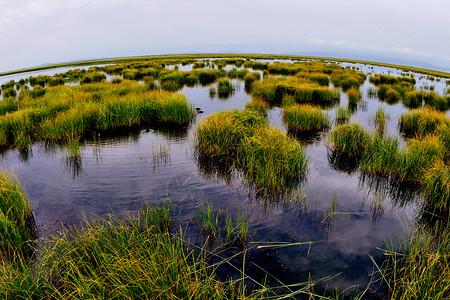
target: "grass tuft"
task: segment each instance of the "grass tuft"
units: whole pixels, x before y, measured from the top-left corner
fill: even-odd
[[[329,127],[331,123],[330,117],[319,108],[309,105],[300,105],[296,104],[284,108],[284,112],[283,117],[288,126],[289,130],[295,134],[322,130]]]

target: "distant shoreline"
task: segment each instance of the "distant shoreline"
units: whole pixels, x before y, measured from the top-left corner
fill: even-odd
[[[367,64],[371,65],[396,68],[408,71],[446,78],[450,78],[450,73],[441,71],[394,64],[369,61],[346,59],[326,57],[291,55],[256,54],[219,54],[211,53],[209,54],[180,54],[158,55],[135,56],[99,59],[54,64],[43,66],[34,67],[15,70],[0,73],[0,77],[10,75],[28,72],[51,69],[61,67],[82,66],[98,64],[119,63],[137,61],[144,61],[158,59],[163,59],[204,58],[231,58],[266,59],[284,59],[303,60],[301,59],[326,60],[340,62]]]

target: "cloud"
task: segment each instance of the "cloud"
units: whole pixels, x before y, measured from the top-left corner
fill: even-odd
[[[359,44],[355,42],[350,42],[347,40],[334,40],[328,41],[317,38],[310,38],[309,41],[310,43],[315,44],[321,45],[336,46],[351,47],[355,47]]]
[[[432,57],[433,56],[429,54],[421,51],[414,51],[409,48],[405,47],[406,48],[401,48],[396,46],[392,46],[388,51],[396,53],[405,54],[411,55],[428,57]]]

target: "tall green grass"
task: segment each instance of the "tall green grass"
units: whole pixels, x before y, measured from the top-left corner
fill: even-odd
[[[410,300],[415,299],[448,299],[450,292],[450,264],[448,264],[449,257],[449,227],[444,225],[429,229],[417,224],[417,227],[411,235],[411,237],[403,242],[401,252],[397,252],[391,247],[385,250],[385,256],[388,258],[383,266],[377,266],[381,278],[387,286],[387,296],[390,299]]]
[[[423,194],[427,201],[428,205],[434,209],[439,209],[437,210],[448,212],[450,208],[450,172],[449,167],[441,160],[437,159],[433,162],[429,164],[431,165],[425,170],[423,177]]]
[[[298,142],[275,129],[268,126],[263,115],[252,109],[247,109],[240,111],[236,110],[220,112],[212,115],[206,119],[198,126],[195,139],[195,145],[200,154],[215,157],[229,157],[235,160],[234,165],[235,169],[244,173],[249,183],[265,195],[282,193],[284,189],[298,184],[299,178],[306,170],[308,160],[301,146]]]
[[[231,81],[225,78],[223,78],[219,80],[217,84],[217,91],[219,95],[227,95],[231,93],[234,89],[234,87],[231,82]]]
[[[304,132],[308,132],[321,130],[327,128],[331,125],[331,121],[330,117],[319,108],[309,105],[293,105],[284,108],[283,116],[284,120],[287,124],[290,131],[296,134]]]
[[[18,180],[13,174],[8,174],[5,170],[0,170],[0,257],[5,257],[8,259],[14,259],[18,256],[28,256],[31,252],[31,246],[32,240],[35,235],[34,218],[27,195],[24,192]]]
[[[448,118],[443,113],[433,109],[423,108],[409,111],[404,113],[400,115],[399,123],[400,131],[404,133],[405,135],[410,136],[418,135],[419,136],[424,136],[431,133],[434,133],[439,126],[444,124],[447,125],[450,123]]]
[[[248,110],[252,109],[259,112],[260,113],[265,116],[267,116],[268,108],[269,110],[269,105],[265,101],[258,99],[252,98],[252,100],[247,102],[245,106],[245,109]]]
[[[359,89],[352,87],[348,89],[347,92],[349,104],[355,105],[356,104],[361,100],[361,95]]]
[[[170,234],[166,226],[162,226],[171,215],[167,207],[155,208],[146,207],[136,218],[119,219],[113,216],[106,220],[94,221],[72,231],[66,231],[59,237],[54,237],[50,244],[43,249],[41,268],[48,271],[48,282],[50,290],[46,296],[67,299],[107,298],[114,299],[138,299],[142,298],[155,299],[227,299],[231,296],[239,297],[240,292],[232,282],[220,282],[215,278],[214,269],[209,268],[203,253],[199,255],[188,249],[181,234]]]
[[[399,149],[399,143],[397,137],[384,136],[376,134],[372,139],[367,151],[361,160],[360,167],[361,171],[368,173],[381,175],[384,176],[390,176],[396,173],[398,161],[400,156]]]
[[[402,181],[406,181],[415,182],[420,184],[425,171],[430,168],[435,160],[443,160],[446,150],[439,140],[438,136],[425,136],[427,137],[410,139],[405,150],[401,152],[401,156],[398,163],[399,165],[397,172],[398,178]]]
[[[334,149],[341,152],[351,156],[359,156],[363,154],[367,149],[371,142],[371,138],[368,132],[358,123],[351,123],[349,124],[344,124],[337,126],[331,130],[329,140],[329,142],[333,145]]]
[[[383,107],[379,107],[381,108],[378,108],[375,114],[374,119],[375,126],[376,132],[377,132],[382,135],[384,132],[386,127],[386,123],[389,118],[389,116],[385,111]]]
[[[340,98],[340,94],[339,90],[326,87],[306,82],[304,80],[288,79],[290,80],[280,81],[276,84],[275,99],[279,102],[286,96],[291,96],[295,98],[298,103],[312,102],[313,103],[329,103],[339,99]]]
[[[240,148],[244,138],[253,134],[255,128],[267,124],[265,118],[259,113],[253,110],[246,110],[240,111],[235,109],[231,111],[225,111],[213,114],[199,124],[196,131],[195,142],[196,148],[204,154],[212,156],[236,156]]]
[[[189,123],[194,114],[194,110],[183,95],[173,93],[154,91],[146,91],[145,87],[136,83],[125,81],[120,84],[113,84],[105,82],[72,87],[62,86],[47,88],[47,92],[37,99],[28,91],[24,91],[19,98],[19,110],[4,116],[0,116],[0,142],[1,146],[13,145],[24,148],[34,141],[43,139],[58,140],[68,140],[72,138],[82,136],[89,131],[107,130],[119,127],[137,125],[152,122],[170,125],[184,125]]]
[[[281,132],[271,127],[260,127],[255,130],[254,135],[246,137],[242,146],[241,155],[241,165],[244,169],[249,182],[254,184],[255,188],[264,194],[269,193],[282,193],[298,183],[299,177],[306,172],[308,161],[307,155],[301,145],[295,140],[288,137]]]
[[[350,110],[347,108],[340,106],[339,105],[336,109],[335,117],[337,125],[338,124],[344,123],[348,121],[352,114],[351,110]]]

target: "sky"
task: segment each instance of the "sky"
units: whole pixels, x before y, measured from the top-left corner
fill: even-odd
[[[362,59],[390,62],[394,59],[407,61],[411,64],[428,63],[441,69],[450,68],[450,1],[446,0],[374,0],[370,1],[362,0],[238,0],[74,0],[0,0],[0,72],[52,63],[102,58],[145,55],[185,53],[252,53],[313,55]]]

